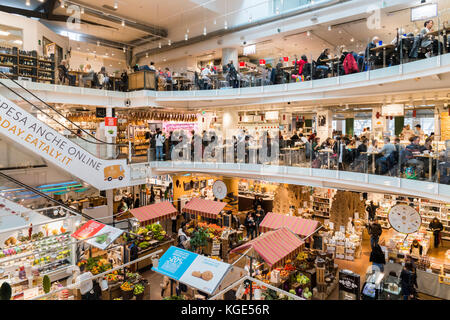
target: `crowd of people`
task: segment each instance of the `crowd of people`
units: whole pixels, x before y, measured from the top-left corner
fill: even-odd
[[[105,67],[101,68],[99,72],[94,71],[89,63],[85,66],[80,80],[84,86],[89,85],[94,88],[113,89],[113,81],[118,81],[114,88],[123,92],[128,90],[128,73],[146,70],[155,72],[156,83],[155,90],[201,90],[218,89],[223,87],[234,88],[253,86],[271,85],[325,78],[330,76],[343,75],[366,71],[381,67],[397,65],[406,61],[426,58],[443,53],[445,48],[449,51],[450,47],[447,36],[443,36],[444,42],[440,42],[433,33],[434,25],[433,20],[427,20],[418,34],[410,33],[400,34],[399,31],[386,50],[377,50],[383,43],[377,35],[366,46],[365,51],[357,52],[349,49],[344,45],[338,47],[333,55],[330,48],[324,49],[316,59],[309,60],[307,54],[294,55],[291,68],[287,68],[287,62],[281,57],[274,63],[256,66],[252,72],[241,71],[232,60],[218,69],[215,65],[207,65],[199,68],[188,77],[189,81],[179,82],[173,77],[179,74],[170,71],[169,67],[157,68],[154,62],[140,66],[136,64],[128,71],[124,69],[119,79],[112,78],[106,71]],[[68,62],[64,59],[58,67],[59,75],[59,83],[67,83],[75,86],[76,76],[69,73]]]
[[[412,179],[427,179],[436,178],[439,170],[439,183],[448,183],[448,170],[450,163],[444,154],[439,154],[433,145],[434,132],[426,136],[418,123],[413,130],[407,124],[398,137],[384,137],[382,142],[372,138],[370,128],[365,128],[361,134],[352,136],[335,133],[322,142],[315,132],[307,135],[303,133],[302,129],[294,130],[290,137],[279,133],[276,140],[268,130],[251,134],[245,129],[227,139],[223,140],[214,132],[209,132],[205,130],[200,133],[193,131],[189,133],[176,134],[172,131],[164,134],[160,129],[153,133],[148,133],[146,138],[150,140],[150,147],[156,151],[155,158],[149,160],[163,161],[172,160],[172,150],[178,143],[183,143],[183,147],[190,145],[190,156],[180,151],[178,159],[195,159],[198,154],[203,158],[205,148],[212,144],[220,143],[224,145],[233,145],[234,160],[249,163],[255,161],[260,162],[258,155],[262,147],[267,146],[266,152],[269,162],[281,160],[286,164],[286,157],[290,152],[289,148],[297,147],[298,152],[302,151],[303,157],[294,158],[293,164],[322,168],[396,176],[401,176]],[[238,157],[239,145],[243,146],[245,160]],[[209,157],[215,157],[215,152],[220,152],[220,148],[212,148]],[[270,158],[277,147],[279,158],[275,159]],[[195,147],[199,140],[201,145],[201,152],[196,153]]]

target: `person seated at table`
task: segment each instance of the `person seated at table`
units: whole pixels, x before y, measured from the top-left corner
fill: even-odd
[[[402,136],[403,140],[405,140],[409,141],[411,137],[415,136],[414,135],[414,131],[411,129],[409,124],[408,124],[406,125],[405,125],[400,134],[401,138]]]
[[[426,50],[425,57],[429,58],[432,54],[437,55],[439,51],[439,42],[435,37],[434,35],[428,35],[428,33],[432,32],[434,23],[433,20],[428,20],[424,22],[424,27],[420,32],[421,37],[422,35],[421,48],[422,48]],[[442,54],[442,44],[440,47],[440,54]]]
[[[423,140],[425,136],[425,134],[423,130],[421,129],[421,125],[419,124],[418,123],[415,127],[414,131],[414,135],[418,136]]]
[[[323,77],[327,77],[329,72],[330,72],[330,69],[328,65],[328,62],[324,61],[329,59],[330,51],[330,49],[326,48],[320,55],[317,60],[316,63],[316,69],[320,71],[322,75],[320,77],[325,78]]]
[[[90,64],[87,64],[85,70],[86,75],[83,75],[82,78],[83,86],[86,86],[86,82],[89,81],[91,81],[91,86],[94,87],[95,87],[96,83],[96,74],[92,68]]]
[[[404,153],[404,158],[406,161],[406,165],[409,166],[414,166],[419,170],[419,174],[423,177],[424,162],[414,157],[414,154],[421,154],[425,149],[425,147],[420,145],[420,137],[416,136],[414,136],[410,138],[410,144],[405,148]]]
[[[366,70],[368,70],[372,69],[374,65],[379,65],[380,59],[376,52],[371,49],[376,48],[379,42],[379,38],[380,37],[377,36],[373,37],[371,42],[367,45],[365,52],[366,66]]]
[[[76,80],[76,76],[72,75],[69,74],[69,72],[67,62],[66,60],[62,60],[60,65],[58,67],[59,76],[59,80],[61,84],[64,84],[66,79],[69,81],[69,85],[75,85]]]
[[[324,149],[332,149],[334,144],[334,142],[332,138],[329,137],[322,143],[321,148]]]
[[[312,159],[314,160],[316,157],[317,152],[321,149],[320,142],[320,137],[315,137],[312,143],[311,150],[312,148]]]
[[[124,92],[128,91],[128,76],[127,71],[128,70],[124,69],[121,75],[120,86],[120,91]]]
[[[394,161],[393,157],[396,151],[396,149],[395,145],[390,142],[390,138],[388,137],[384,137],[384,143],[383,147],[379,152],[382,156],[376,160],[376,167],[379,173],[383,174],[389,170],[393,165]]]
[[[103,66],[98,74],[99,85],[101,89],[106,88],[107,90],[110,86],[110,79],[106,71],[106,68]]]
[[[368,157],[366,153],[368,149],[368,139],[364,138],[361,139],[361,143],[357,148],[355,154],[355,159],[352,166],[355,171],[361,171],[361,170],[365,171],[366,165],[367,167]]]
[[[379,152],[378,147],[378,141],[376,139],[372,139],[371,143],[368,148],[368,151],[366,152],[373,153],[377,153]]]
[[[299,137],[297,134],[297,133],[294,129],[293,134],[290,138],[291,143],[290,146],[293,147],[294,147],[296,142],[299,141],[300,138]]]
[[[172,80],[172,73],[170,71],[168,67],[166,67],[164,72],[164,76],[166,81],[166,89],[170,89],[171,90],[173,89]]]
[[[363,127],[363,132],[361,134],[359,138],[361,139],[366,138],[366,139],[370,139],[370,129],[369,127],[365,127],[364,129]]]

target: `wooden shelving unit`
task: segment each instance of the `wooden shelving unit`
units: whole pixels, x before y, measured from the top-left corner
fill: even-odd
[[[15,48],[0,48],[0,67],[10,69],[8,70],[3,69],[2,71],[11,76],[16,80],[20,77],[31,79],[32,82],[38,82],[55,83],[55,64],[54,57],[38,57],[35,51],[29,52],[22,51]]]

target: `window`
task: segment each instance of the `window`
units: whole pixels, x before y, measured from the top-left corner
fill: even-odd
[[[276,14],[290,10],[299,7],[307,5],[311,3],[311,0],[273,0],[273,13]]]
[[[372,119],[370,118],[366,119],[355,119],[354,124],[354,135],[358,135],[358,136],[362,133],[364,128],[368,127],[371,128],[372,123]]]

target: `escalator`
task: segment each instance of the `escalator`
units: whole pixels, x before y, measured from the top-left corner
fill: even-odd
[[[103,141],[67,118],[61,111],[45,102],[18,82],[0,71],[0,85],[7,89],[9,99],[0,94],[0,134],[13,143],[17,144],[74,176],[100,190],[104,190],[128,186],[130,181],[130,171],[126,159],[118,159],[121,145]],[[16,104],[10,100],[18,101]]]

